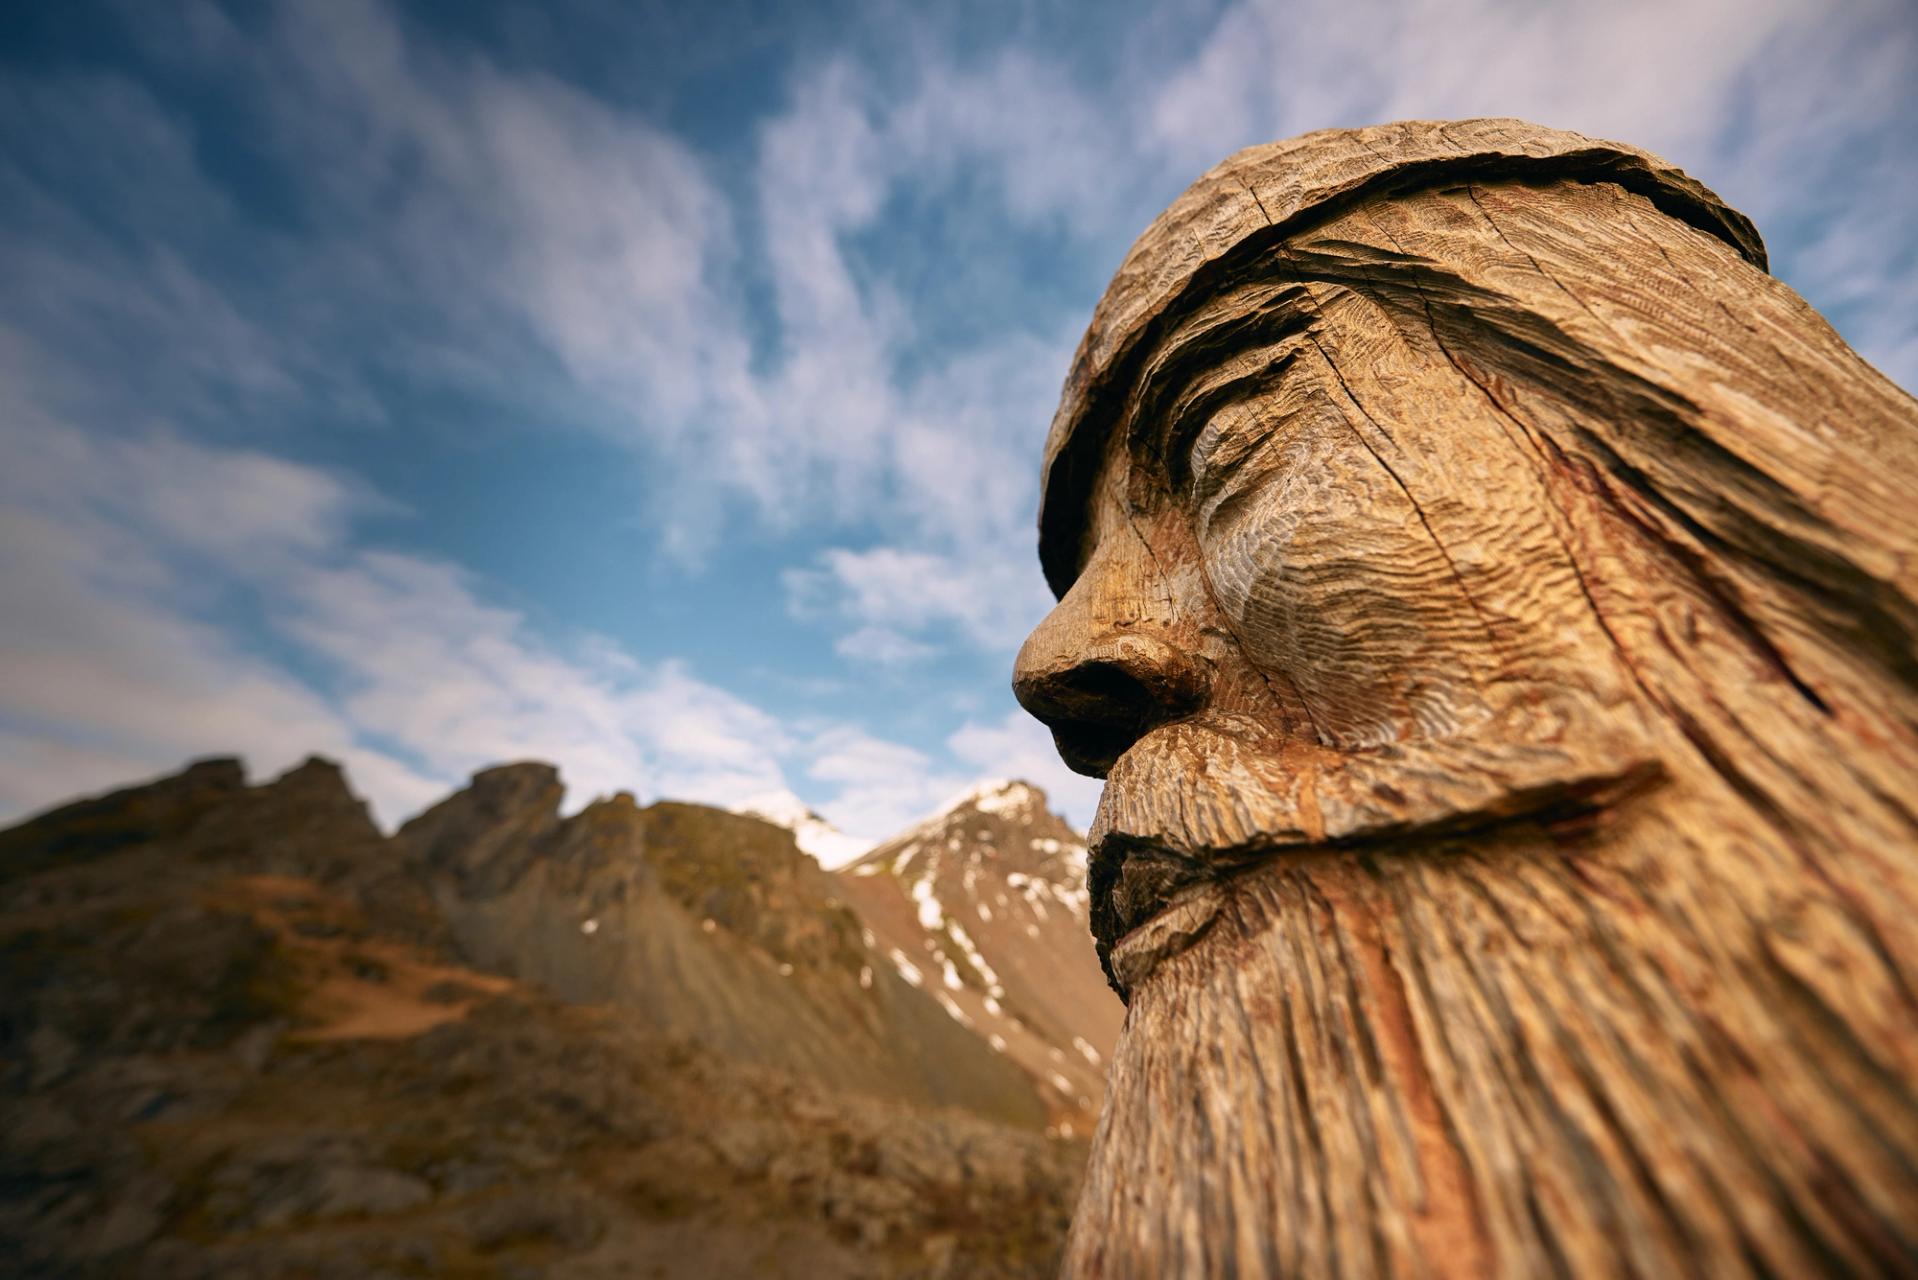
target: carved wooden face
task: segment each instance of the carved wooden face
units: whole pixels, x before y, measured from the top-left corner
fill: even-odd
[[[1167,332],[1142,361],[1089,501],[1078,578],[1021,650],[1014,685],[1024,705],[1049,724],[1069,765],[1109,780],[1094,827],[1095,930],[1105,948],[1179,898],[1275,851],[1533,816],[1644,776],[1649,768],[1630,682],[1590,605],[1565,533],[1550,451],[1500,401],[1516,394],[1492,349],[1459,350],[1428,321],[1424,290],[1469,288],[1465,274],[1407,262],[1381,268],[1398,202],[1362,207],[1283,246],[1249,279],[1226,285]]]
[[[1240,156],[1206,176],[1141,238],[1092,318],[1048,445],[1041,562],[1062,600],[1022,650],[1014,685],[1075,767],[1108,780],[1091,836],[1092,927],[1110,979],[1130,1004],[1064,1270],[1071,1276],[1679,1273],[1706,1256],[1772,1273],[1895,1270],[1912,1256],[1909,1170],[1918,1141],[1910,974],[1918,973],[1917,606],[1918,404],[1866,367],[1795,294],[1764,275],[1755,237],[1699,187],[1649,160],[1501,121],[1328,133]],[[1312,228],[1302,222],[1384,165],[1399,176]],[[1497,154],[1441,172],[1435,140]],[[1562,146],[1550,172],[1525,158]]]

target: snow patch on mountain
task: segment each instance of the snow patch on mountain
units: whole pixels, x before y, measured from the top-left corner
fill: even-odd
[[[1028,783],[1002,778],[990,778],[979,781],[941,807],[933,816],[934,821],[963,808],[972,807],[983,813],[1007,817],[1019,817],[1039,806],[1039,794]]]
[[[1047,807],[1046,792],[1024,781],[984,780],[837,873],[849,899],[871,920],[896,971],[1025,1073],[1048,1100],[1058,1130],[1095,1121],[1105,1072],[1104,1060],[1116,1038],[1123,1009],[1110,999],[1088,936],[1087,847],[1077,831]]]
[[[917,905],[920,926],[929,931],[936,931],[941,928],[944,918],[944,911],[936,895],[931,875],[928,874],[912,884],[911,897]]]
[[[816,859],[823,868],[832,870],[853,862],[872,847],[872,842],[842,832],[810,808],[791,791],[774,791],[755,796],[736,808],[736,812],[759,818],[792,831],[799,848]]]

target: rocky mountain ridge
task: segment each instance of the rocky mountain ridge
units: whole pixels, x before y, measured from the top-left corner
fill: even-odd
[[[617,796],[562,818],[558,775],[541,764],[492,769],[388,838],[377,829],[335,766],[315,760],[263,786],[248,786],[236,761],[204,761],[171,778],[62,808],[0,833],[0,964],[8,995],[0,1030],[0,1272],[24,1275],[706,1274],[1015,1276],[1050,1272],[1084,1147],[1053,1135],[1084,1125],[1084,1082],[1043,1070],[1072,1024],[1050,1009],[1027,974],[1037,962],[961,914],[1003,911],[1025,944],[1030,884],[1097,985],[1081,908],[1071,921],[1070,833],[1034,835],[1006,823],[1044,824],[1042,798],[1021,815],[962,805],[948,811],[936,886],[946,944],[896,928],[894,895],[920,912],[910,873],[935,838],[924,831],[898,873],[824,873],[780,825],[717,810]],[[1032,1043],[995,1031],[987,1000],[1014,1011]],[[950,840],[987,830],[970,880]],[[1019,870],[1056,839],[1067,870]],[[925,955],[917,986],[893,956]],[[946,987],[963,954],[974,982]]]
[[[1044,1108],[1023,1076],[884,965],[865,943],[860,918],[838,895],[833,880],[797,847],[789,831],[766,821],[702,806],[663,802],[641,808],[626,794],[595,802],[571,817],[560,817],[561,784],[549,765],[519,764],[483,771],[469,786],[401,827],[395,841],[437,874],[434,894],[461,952],[481,968],[532,981],[570,1002],[612,1005],[659,1033],[686,1035],[738,1061],[799,1073],[831,1086],[916,1103],[955,1105],[1013,1124],[1040,1125]]]
[[[1104,992],[1100,972],[1079,962],[1088,925],[1086,845],[1075,830],[1046,808],[1044,793],[1027,783],[1000,779],[978,785],[934,814],[836,873],[847,899],[856,906],[900,978],[930,993],[955,1021],[976,1032],[1031,1079],[1046,1103],[1051,1126],[1064,1133],[1089,1133],[1102,1103],[1105,1055],[1116,1040],[1124,1009]]]

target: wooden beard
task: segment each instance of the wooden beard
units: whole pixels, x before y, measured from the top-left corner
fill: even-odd
[[[1205,270],[1107,381],[1123,390],[1088,481],[1062,603],[1022,651],[1016,687],[1076,767],[1109,779],[1092,832],[1094,931],[1108,974],[1130,1006],[1069,1247],[1068,1275],[1412,1276],[1907,1273],[1918,1268],[1918,641],[1918,405],[1864,364],[1804,303],[1731,245],[1616,181],[1470,173],[1359,199]]]

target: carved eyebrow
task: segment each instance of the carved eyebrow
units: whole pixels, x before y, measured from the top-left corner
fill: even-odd
[[[1154,458],[1169,471],[1178,471],[1181,446],[1201,429],[1207,417],[1223,405],[1268,388],[1290,368],[1299,340],[1309,335],[1320,317],[1307,292],[1294,284],[1276,287],[1267,283],[1252,296],[1227,297],[1227,313],[1221,317],[1217,306],[1177,329],[1160,343],[1140,376],[1140,390],[1126,423],[1127,447],[1137,457]]]
[[[1207,370],[1256,346],[1273,346],[1306,336],[1319,321],[1316,301],[1301,282],[1293,279],[1275,279],[1271,275],[1214,292],[1144,353],[1130,383],[1139,390],[1105,437],[1108,445],[1118,436],[1133,459],[1160,458],[1174,426],[1202,427],[1204,418],[1193,420],[1187,403],[1194,398],[1194,384]],[[1097,547],[1090,520],[1100,481],[1094,480],[1081,500],[1087,523],[1081,526],[1070,573],[1056,590],[1061,597],[1085,570]],[[1283,372],[1275,357],[1259,364],[1260,371],[1275,376]],[[1244,375],[1216,386],[1243,386]]]
[[[1218,380],[1210,380],[1178,401],[1159,440],[1162,463],[1172,484],[1179,488],[1191,480],[1191,448],[1214,416],[1225,406],[1261,395],[1281,384],[1299,358],[1303,342],[1279,341],[1262,350],[1254,360],[1248,360],[1239,372]],[[1287,336],[1295,339],[1305,336],[1301,333]]]

